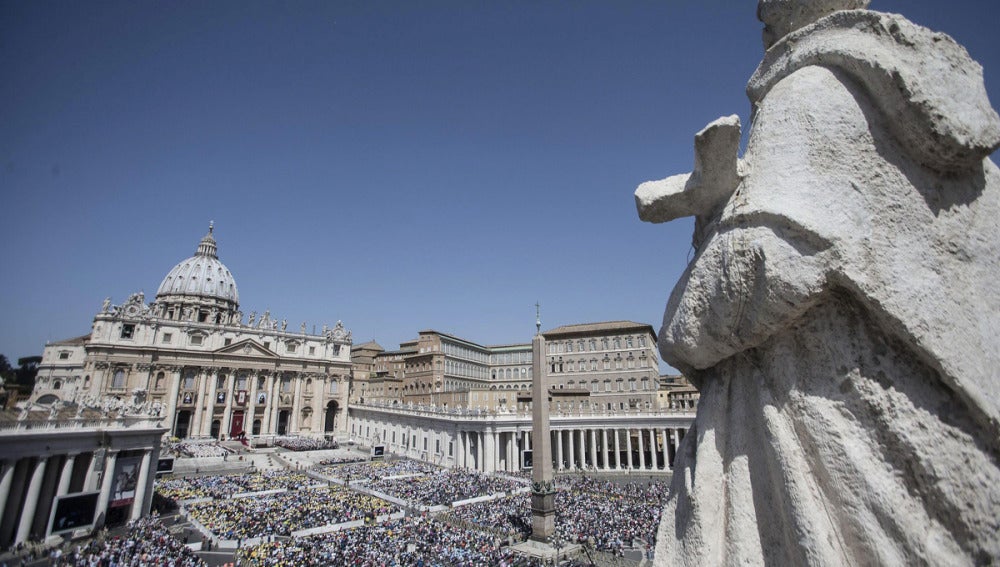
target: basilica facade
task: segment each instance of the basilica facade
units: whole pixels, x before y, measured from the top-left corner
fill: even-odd
[[[178,263],[164,277],[152,302],[147,303],[142,293],[136,293],[117,306],[107,298],[96,315],[88,335],[46,345],[31,401],[42,403],[67,402],[93,402],[110,398],[145,404],[161,413],[170,436],[181,438],[229,438],[292,435],[329,438],[346,432],[351,370],[351,333],[339,322],[318,334],[307,332],[305,322],[296,331],[269,313],[251,312],[247,318],[241,311],[235,278],[218,257],[214,230],[211,226],[193,256]]]

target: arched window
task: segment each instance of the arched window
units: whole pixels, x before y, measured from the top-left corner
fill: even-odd
[[[62,383],[60,380],[56,380],[53,385],[53,389],[56,390],[62,389],[61,388]]]
[[[164,384],[165,376],[163,372],[158,372],[155,381],[154,387],[157,391],[163,389]]]

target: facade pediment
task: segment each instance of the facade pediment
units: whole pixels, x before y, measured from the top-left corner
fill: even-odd
[[[246,339],[216,350],[215,352],[219,354],[226,354],[246,356],[269,358],[275,359],[279,358],[278,354],[269,349],[252,339]]]

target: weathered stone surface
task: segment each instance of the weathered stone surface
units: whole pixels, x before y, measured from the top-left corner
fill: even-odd
[[[899,16],[859,10],[824,15],[813,23],[783,21],[762,8],[777,2],[761,1],[761,12],[792,33],[773,44],[747,89],[756,110],[737,189],[715,203],[690,207],[690,197],[675,209],[698,215],[697,253],[669,298],[660,335],[663,359],[688,374],[702,390],[698,416],[678,455],[673,487],[656,548],[658,564],[987,564],[1000,562],[1000,171],[986,156],[1000,145],[1000,121],[984,93],[981,70],[951,38],[922,29]],[[655,216],[671,208],[661,201]]]

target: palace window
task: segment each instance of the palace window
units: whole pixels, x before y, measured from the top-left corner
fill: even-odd
[[[121,329],[121,333],[120,337],[123,339],[132,339],[134,334],[135,328],[135,324],[123,324]]]
[[[315,348],[314,346],[310,346],[309,349],[309,355],[315,355]]]
[[[171,343],[172,339],[172,333],[163,333],[161,342],[165,344],[167,344]]]
[[[247,390],[247,375],[244,373],[240,373],[237,378],[237,382],[236,389],[239,390]]]
[[[69,358],[69,352],[65,351],[59,353],[59,359],[61,360],[65,360]]]
[[[195,381],[195,374],[194,370],[185,370],[184,374],[183,383],[183,390],[193,390]]]
[[[53,389],[56,390],[57,390],[61,389],[61,385],[62,385],[61,381],[57,380],[56,380],[53,385]]]
[[[226,387],[226,378],[225,374],[219,374],[217,377],[217,384],[216,388],[219,390],[225,389]]]
[[[159,372],[156,377],[154,389],[159,390],[163,389],[164,384],[165,376],[163,372]]]
[[[192,335],[190,338],[190,344],[195,346],[204,344],[203,343],[203,339],[204,337],[200,335]]]
[[[296,351],[297,345],[294,343],[290,343],[286,344],[286,351],[289,353],[295,353]]]

